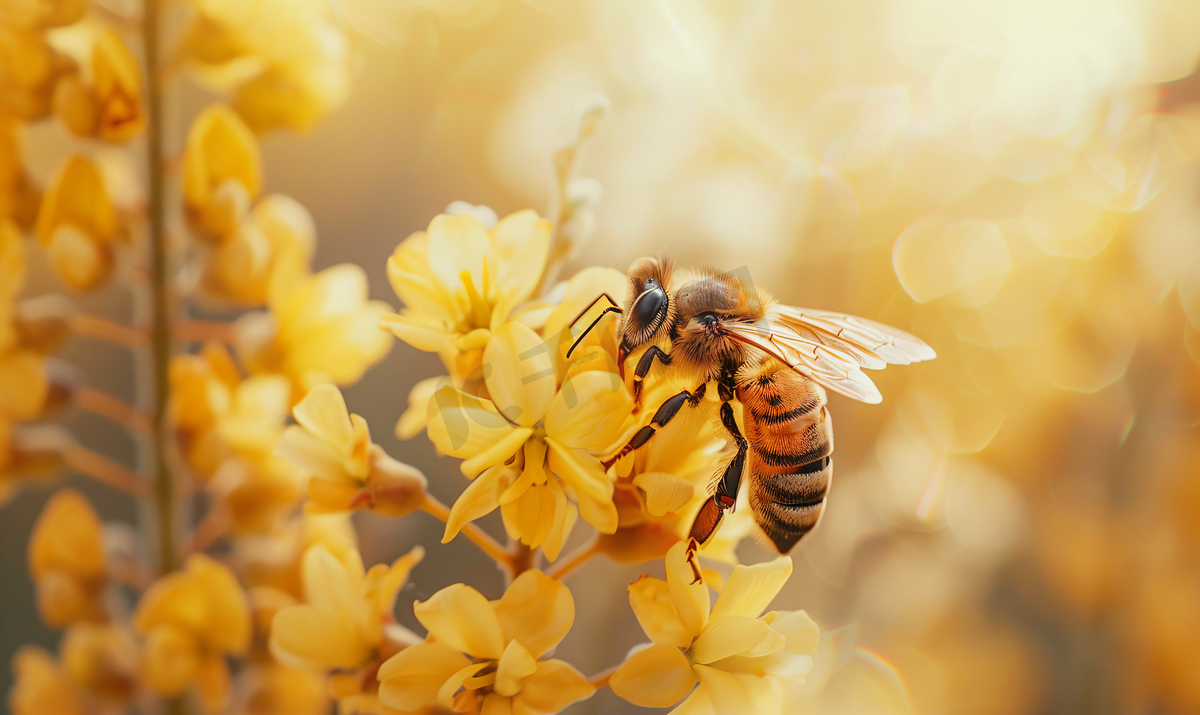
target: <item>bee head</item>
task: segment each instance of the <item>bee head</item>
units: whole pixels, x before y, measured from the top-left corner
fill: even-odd
[[[629,287],[621,327],[621,353],[626,355],[645,343],[658,339],[666,332],[672,307],[668,291],[668,282],[671,271],[671,265],[668,259],[642,258],[635,262],[629,270]]]

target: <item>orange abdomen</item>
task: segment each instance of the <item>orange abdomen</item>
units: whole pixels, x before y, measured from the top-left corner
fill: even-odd
[[[757,522],[781,553],[789,552],[801,538],[815,527],[821,515],[832,474],[833,433],[824,393],[819,385],[774,361],[765,364],[737,387],[737,397],[742,403],[745,434],[749,447],[747,474],[749,501]]]

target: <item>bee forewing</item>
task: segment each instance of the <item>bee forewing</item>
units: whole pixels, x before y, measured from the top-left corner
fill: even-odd
[[[860,369],[861,360],[859,356],[809,339],[788,328],[781,329],[775,325],[769,327],[745,323],[735,323],[724,326],[741,341],[755,347],[778,360],[802,375],[835,392],[871,404],[882,402],[882,397],[874,383]]]
[[[819,343],[854,354],[856,360],[869,369],[881,369],[883,365],[876,366],[863,363],[860,356],[864,352],[887,364],[909,364],[936,358],[936,353],[928,345],[915,336],[883,324],[854,316],[827,311],[799,308],[777,304],[772,310],[775,321],[789,328],[800,336]],[[854,350],[844,350],[848,343]]]

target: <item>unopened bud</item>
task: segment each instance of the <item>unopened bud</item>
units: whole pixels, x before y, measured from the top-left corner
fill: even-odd
[[[65,297],[57,295],[45,295],[21,301],[16,307],[15,326],[19,341],[27,347],[43,354],[49,354],[57,350],[70,335],[70,318],[75,311],[75,306]]]

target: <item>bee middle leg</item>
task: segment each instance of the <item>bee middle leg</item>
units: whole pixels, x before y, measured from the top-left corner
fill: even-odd
[[[685,403],[695,407],[703,398],[706,391],[706,384],[702,384],[692,392],[685,390],[665,400],[655,413],[650,423],[639,430],[633,437],[616,455],[602,463],[605,470],[609,468],[624,456],[644,445],[655,434],[657,430],[663,428],[681,409]]]

